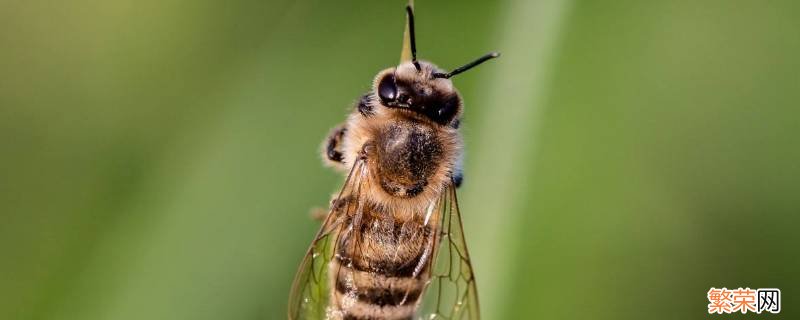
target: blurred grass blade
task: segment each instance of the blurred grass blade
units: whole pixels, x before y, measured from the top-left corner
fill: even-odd
[[[473,248],[476,271],[483,315],[486,319],[503,319],[502,304],[512,281],[509,274],[514,261],[515,248],[511,244],[522,237],[514,227],[518,217],[524,213],[517,210],[524,201],[525,182],[517,178],[529,176],[536,140],[538,115],[541,111],[543,98],[548,84],[548,73],[570,1],[520,1],[512,1],[506,8],[503,28],[499,33],[503,35],[498,50],[504,55],[491,70],[493,75],[484,83],[488,90],[487,99],[473,105],[484,106],[477,130],[481,135],[468,151],[468,181],[479,181],[480,185],[466,184],[464,200],[469,216],[487,216],[479,226],[467,222],[469,243]]]

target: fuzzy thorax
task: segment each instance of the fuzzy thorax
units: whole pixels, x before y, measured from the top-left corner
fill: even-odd
[[[343,143],[346,164],[353,165],[360,155],[366,155],[367,178],[365,195],[378,206],[408,212],[423,212],[432,202],[436,201],[445,187],[449,184],[461,151],[461,139],[456,129],[431,123],[417,117],[412,112],[397,112],[397,110],[384,110],[368,117],[357,114],[351,115],[348,120],[349,131]]]

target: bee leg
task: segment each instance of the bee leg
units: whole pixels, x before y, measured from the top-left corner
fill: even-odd
[[[328,210],[325,209],[321,207],[315,207],[310,210],[310,215],[313,220],[320,221],[324,221],[326,217],[328,214]]]
[[[454,167],[452,168],[451,175],[452,182],[455,187],[458,188],[462,185],[464,177],[463,167],[463,163],[460,158],[456,163]]]
[[[345,208],[353,199],[352,196],[345,196],[340,198],[337,192],[332,197],[329,203],[329,208],[327,209],[320,207],[315,207],[310,210],[310,215],[312,219],[320,221],[324,221],[331,212],[339,212]]]
[[[374,109],[372,103],[371,105],[372,93],[368,93],[363,95],[362,96],[356,104],[356,109],[365,117],[369,117],[373,115],[374,115]]]
[[[344,156],[341,149],[341,143],[346,132],[346,128],[344,124],[340,124],[332,130],[324,142],[322,150],[323,158],[327,164],[339,168],[344,169],[344,163],[343,165]]]
[[[458,188],[462,185],[464,177],[463,172],[462,170],[459,170],[452,176],[453,182],[456,188]]]

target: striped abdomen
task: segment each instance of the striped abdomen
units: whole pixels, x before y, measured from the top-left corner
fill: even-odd
[[[422,214],[391,214],[379,212],[369,205],[362,214],[345,224],[353,227],[340,232],[336,255],[330,265],[329,273],[331,280],[331,307],[335,318],[380,320],[387,319],[411,319],[416,310],[426,282],[432,255],[434,236],[430,225],[425,226]]]

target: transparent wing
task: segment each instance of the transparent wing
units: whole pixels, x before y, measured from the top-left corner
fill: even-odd
[[[348,227],[349,221],[348,217],[358,210],[358,198],[366,178],[366,167],[363,160],[358,160],[353,166],[339,194],[332,204],[328,215],[311,244],[298,270],[293,283],[289,300],[288,319],[293,320],[321,320],[330,318],[326,314],[329,302],[330,282],[328,270],[329,264],[334,257],[337,242],[342,230]]]
[[[340,318],[336,308],[330,308],[330,298],[331,286],[343,278],[345,283],[356,284],[362,282],[348,267],[335,272],[335,279],[330,279],[329,266],[340,246],[349,252],[363,249],[357,230],[362,230],[365,223],[362,219],[364,208],[361,194],[365,190],[367,171],[363,161],[358,161],[353,167],[318,234],[313,241],[295,277],[289,301],[289,319],[316,320]],[[391,241],[409,242],[424,241],[435,259],[421,259],[415,270],[427,270],[413,278],[428,278],[422,304],[417,314],[421,319],[479,319],[478,301],[474,278],[464,238],[455,190],[451,185],[446,188],[425,221],[437,226],[436,231],[429,237],[422,233],[406,233],[393,227],[385,230],[388,235],[401,231],[399,237]],[[389,215],[381,217],[381,223],[367,225],[395,226],[393,218]],[[356,286],[345,289],[350,294],[357,295],[363,291]],[[433,267],[421,267],[431,263]]]
[[[457,200],[455,187],[451,184],[443,193],[439,201],[438,210],[440,222],[440,239],[431,271],[430,279],[420,311],[421,319],[464,319],[475,320],[480,318],[477,292],[473,270],[466,245]]]

